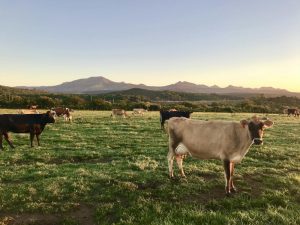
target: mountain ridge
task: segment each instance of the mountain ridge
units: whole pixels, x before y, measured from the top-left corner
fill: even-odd
[[[292,92],[285,89],[275,88],[267,86],[262,87],[258,88],[251,88],[229,85],[223,88],[216,85],[209,86],[202,84],[195,84],[190,82],[184,81],[179,81],[175,83],[163,86],[150,86],[143,84],[135,84],[127,83],[123,81],[119,82],[112,81],[102,76],[94,76],[92,77],[79,79],[71,81],[64,82],[58,85],[50,86],[36,86],[32,87],[24,86],[17,86],[17,88],[22,88],[40,90],[55,93],[82,94],[86,94],[90,93],[97,94],[128,90],[134,88],[138,88],[147,90],[160,91],[166,90],[167,91],[183,92],[192,93],[202,93],[229,94],[240,93],[259,94],[280,95],[295,96],[300,97],[300,93]]]

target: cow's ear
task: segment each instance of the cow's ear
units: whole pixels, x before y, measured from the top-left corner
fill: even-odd
[[[248,124],[249,122],[248,121],[244,119],[245,120],[241,120],[240,122],[243,128],[245,128]]]
[[[271,120],[267,120],[263,122],[265,128],[269,128],[273,126],[274,122],[270,121]]]

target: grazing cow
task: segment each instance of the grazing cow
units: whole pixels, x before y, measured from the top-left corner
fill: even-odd
[[[38,105],[30,105],[29,104],[28,109],[37,109],[38,107]]]
[[[19,112],[19,114],[39,114],[39,111],[36,109],[21,109]]]
[[[287,115],[289,116],[293,115],[295,118],[296,116],[299,117],[300,111],[300,110],[299,110],[296,108],[288,108],[287,111]]]
[[[35,135],[37,140],[39,146],[40,145],[39,138],[40,135],[44,129],[46,124],[49,123],[54,123],[55,121],[54,117],[53,116],[49,110],[47,113],[41,114],[1,114],[0,117],[0,149],[3,149],[2,141],[2,137],[3,135],[5,139],[12,148],[14,148],[13,143],[9,140],[8,136],[8,132],[21,133],[30,133],[30,137],[31,147],[33,147],[33,140]]]
[[[173,178],[173,160],[175,157],[182,176],[185,177],[183,169],[183,159],[185,155],[189,154],[194,157],[200,159],[218,159],[222,160],[224,164],[226,184],[225,189],[228,195],[236,190],[233,184],[233,180],[234,164],[241,162],[241,161],[248,151],[249,147],[253,144],[260,145],[262,144],[263,130],[272,126],[273,122],[269,120],[265,121],[261,121],[256,118],[251,121],[243,120],[240,122],[218,121],[202,121],[183,118],[173,118],[168,121],[169,143],[169,151],[167,156],[169,169],[169,176]]]
[[[51,111],[54,112],[55,112],[55,116],[59,116],[57,117],[63,116],[64,120],[67,121],[71,121],[72,119],[71,113],[70,113],[72,110],[68,108],[62,107],[57,107],[55,108],[51,108]]]
[[[126,111],[122,109],[112,109],[111,117],[118,116],[120,116],[124,118],[129,117]]]
[[[131,114],[136,115],[143,115],[146,111],[147,113],[147,110],[142,108],[134,108],[133,111],[133,113]]]
[[[181,117],[190,118],[190,116],[192,112],[184,111],[165,111],[161,110],[160,113],[160,117],[161,129],[165,128],[164,127],[164,125],[165,121],[173,117]]]

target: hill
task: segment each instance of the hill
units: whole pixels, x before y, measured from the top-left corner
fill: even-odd
[[[245,98],[243,96],[233,95],[207,94],[209,93],[200,94],[202,93],[196,93],[178,92],[165,90],[163,91],[156,91],[137,88],[132,88],[132,89],[121,91],[112,92],[108,93],[99,94],[97,95],[101,97],[108,100],[112,100],[113,99],[118,100],[126,98],[128,99],[133,98],[137,98],[144,101],[165,101],[163,102],[170,101],[210,101],[233,100],[241,100]]]

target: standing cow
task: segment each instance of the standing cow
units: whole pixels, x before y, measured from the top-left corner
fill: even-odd
[[[0,117],[0,149],[3,149],[2,141],[3,137],[3,135],[5,139],[11,147],[11,148],[15,148],[14,147],[8,136],[8,132],[19,133],[30,133],[30,139],[31,147],[33,147],[33,140],[35,135],[37,140],[39,146],[40,145],[39,138],[40,135],[44,129],[47,123],[52,123],[56,122],[53,116],[49,110],[47,113],[41,114],[1,114]]]
[[[287,115],[289,116],[293,115],[295,117],[299,117],[300,111],[300,110],[299,110],[296,108],[288,108],[287,111]]]
[[[126,111],[122,109],[112,109],[111,117],[120,116],[124,118],[129,117]]]
[[[71,109],[63,107],[57,107],[55,108],[51,108],[51,111],[54,112],[55,116],[59,116],[57,117],[63,116],[64,120],[67,121],[71,122],[72,118],[72,116],[70,112],[72,111]]]
[[[171,110],[173,111],[168,110],[170,111],[165,111],[161,110],[160,113],[160,119],[161,129],[165,128],[164,127],[164,124],[166,120],[168,120],[173,117],[181,117],[190,118],[190,116],[192,112],[186,111],[177,111],[175,108],[175,111]]]
[[[173,160],[175,157],[182,176],[186,177],[183,170],[183,157],[187,154],[199,159],[219,159],[223,161],[225,173],[226,183],[225,190],[228,195],[236,190],[233,184],[233,180],[234,164],[240,162],[246,154],[252,144],[260,145],[264,142],[262,141],[264,128],[268,128],[272,126],[273,122],[269,120],[261,121],[255,117],[252,121],[243,120],[239,122],[217,121],[202,121],[183,118],[173,118],[168,121],[169,143],[168,161],[169,169],[169,176],[173,178]]]
[[[147,110],[142,108],[134,108],[133,111],[133,113],[131,114],[136,115],[144,115],[145,112],[147,112]]]

